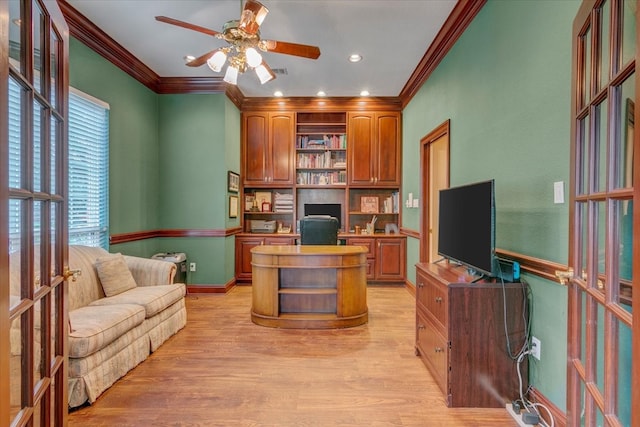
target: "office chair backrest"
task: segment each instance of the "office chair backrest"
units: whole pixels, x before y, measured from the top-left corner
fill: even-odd
[[[338,229],[338,221],[336,218],[327,216],[308,216],[301,219],[300,222],[301,244],[304,245],[337,245]]]

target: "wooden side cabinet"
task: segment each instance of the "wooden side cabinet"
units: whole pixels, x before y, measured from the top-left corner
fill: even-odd
[[[406,277],[406,238],[403,236],[396,236],[378,237],[372,236],[349,237],[347,240],[348,245],[364,246],[367,250],[367,280],[370,282],[383,282],[400,283],[404,284]]]
[[[401,153],[400,112],[360,112],[348,114],[348,124],[347,131],[348,185],[369,187],[376,186],[399,187],[401,176]]]
[[[526,328],[526,283],[470,283],[459,268],[420,263],[416,267],[416,351],[440,387],[449,407],[504,407],[506,403],[519,397],[519,385],[516,361],[512,358],[524,344]],[[526,356],[521,366],[524,391],[527,387],[528,367]]]
[[[242,283],[250,283],[252,279],[252,267],[251,262],[252,258],[251,249],[257,246],[266,245],[291,245],[295,244],[295,236],[291,235],[262,235],[252,234],[250,235],[237,235],[235,239],[235,271],[236,281]]]
[[[294,145],[295,129],[295,120],[293,112],[249,112],[243,114],[242,123],[242,137],[243,141],[241,157],[243,164],[243,183],[249,187],[264,186],[268,187],[293,185],[295,170],[294,161],[295,149]]]

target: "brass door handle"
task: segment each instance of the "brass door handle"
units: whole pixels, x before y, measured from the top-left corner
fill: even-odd
[[[561,270],[556,270],[554,275],[558,278],[561,285],[566,285],[568,280],[572,278],[574,276],[574,272],[573,268],[569,268],[569,269],[565,271]]]
[[[75,282],[76,281],[78,276],[82,275],[82,273],[80,269],[76,269],[72,270],[67,266],[65,266],[64,272],[63,274],[64,280],[69,280],[67,279],[71,278],[71,281]]]

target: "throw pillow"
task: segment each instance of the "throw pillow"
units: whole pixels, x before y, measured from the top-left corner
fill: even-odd
[[[136,287],[137,285],[130,271],[122,254],[118,253],[97,258],[95,264],[96,269],[105,294],[108,297],[116,295]]]

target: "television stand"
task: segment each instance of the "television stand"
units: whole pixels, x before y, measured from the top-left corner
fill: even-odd
[[[526,329],[523,299],[527,296],[526,284],[479,281],[450,265],[419,263],[416,267],[416,353],[422,360],[439,386],[449,407],[504,407],[506,403],[519,397],[520,392],[516,362],[508,352],[506,348],[519,349],[525,343]],[[523,379],[522,389],[526,391],[528,374],[527,357],[520,365]]]

